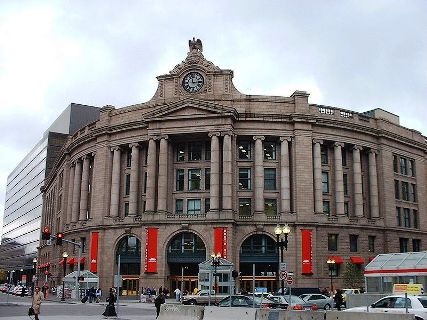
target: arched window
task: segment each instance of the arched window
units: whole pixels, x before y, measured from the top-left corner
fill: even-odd
[[[200,237],[193,233],[189,232],[183,232],[173,237],[170,242],[168,248],[168,262],[203,262],[206,258],[206,249],[203,241]]]
[[[126,236],[120,240],[117,246],[116,253],[116,264],[118,261],[118,257],[120,254],[120,268],[121,274],[131,275],[132,274],[140,274],[141,249],[141,244],[139,239],[133,236]]]

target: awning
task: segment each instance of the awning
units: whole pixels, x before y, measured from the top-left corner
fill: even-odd
[[[353,264],[364,264],[365,262],[363,258],[359,256],[352,256],[351,255],[350,260]]]
[[[342,264],[344,261],[342,257],[340,256],[329,256],[328,260],[329,259],[330,260],[334,260],[336,264]]]
[[[67,262],[67,263],[71,265],[72,264],[74,264],[75,260],[75,258],[70,258],[72,259],[68,259]]]
[[[398,276],[422,276],[427,275],[427,251],[420,252],[393,253],[389,254],[379,254],[365,266],[365,271],[364,273],[365,277]]]
[[[59,265],[63,265],[64,263],[64,259],[61,259],[58,263]]]

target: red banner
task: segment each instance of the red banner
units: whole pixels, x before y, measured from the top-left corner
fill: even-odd
[[[305,229],[301,230],[302,236],[302,274],[309,275],[313,274],[312,269],[313,264],[312,263],[312,230],[303,230]]]
[[[92,232],[91,234],[91,238],[90,257],[90,271],[94,273],[97,273],[97,269],[98,261],[97,262],[98,256],[98,248],[99,236],[99,232]]]
[[[220,253],[221,257],[225,259],[227,258],[227,228],[225,227],[216,227],[218,228],[214,228],[214,253],[216,254]]]
[[[145,260],[145,272],[150,273],[156,273],[157,271],[157,248],[158,232],[158,228],[146,228],[146,237]]]

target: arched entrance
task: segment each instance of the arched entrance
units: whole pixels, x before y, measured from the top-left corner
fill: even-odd
[[[120,294],[124,296],[133,296],[138,295],[139,289],[139,280],[141,264],[141,243],[139,239],[134,236],[125,236],[118,242],[115,257],[117,266],[118,262],[118,257],[120,254],[120,273],[123,279],[123,285]]]
[[[239,271],[241,272],[240,277],[240,289],[248,292],[252,292],[253,280],[253,265],[255,265],[255,287],[262,287],[267,288],[268,293],[276,291],[278,287],[276,277],[276,273],[278,269],[278,257],[276,243],[272,238],[267,235],[259,234],[254,234],[256,235],[249,236],[242,244],[240,248],[240,262]]]
[[[191,292],[198,284],[198,264],[206,260],[206,248],[202,239],[194,233],[190,232],[183,232],[174,236],[171,240],[167,248],[167,260],[170,272],[170,286],[171,292],[177,288],[181,288],[181,283],[183,279],[183,289]]]

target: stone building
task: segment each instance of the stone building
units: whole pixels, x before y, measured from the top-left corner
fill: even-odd
[[[252,271],[255,264],[256,286],[277,290],[278,250],[276,246],[275,226],[289,224],[288,244],[284,256],[288,271],[294,271],[294,287],[329,287],[331,273],[336,286],[343,285],[343,273],[347,262],[362,266],[378,253],[426,250],[427,241],[426,190],[427,140],[419,132],[399,126],[399,117],[384,110],[377,109],[363,113],[308,103],[308,92],[296,91],[289,97],[248,95],[240,93],[233,85],[233,71],[220,68],[203,57],[201,41],[190,41],[188,56],[167,74],[158,76],[158,87],[151,101],[118,109],[108,105],[101,109],[100,119],[70,136],[44,186],[43,224],[51,227],[54,232],[64,232],[66,239],[83,243],[82,267],[98,274],[102,289],[112,286],[119,254],[124,295],[134,295],[143,287],[167,287],[172,290],[183,280],[187,291],[197,286],[198,265],[215,253],[232,262],[239,273],[235,286],[252,291]],[[47,246],[42,242],[39,259],[43,263],[50,263],[51,283],[60,282],[62,277],[61,255],[65,249],[69,254],[67,272],[74,271],[77,260],[75,249],[68,245]],[[336,262],[328,267],[327,259]],[[219,285],[218,292],[228,291]]]

